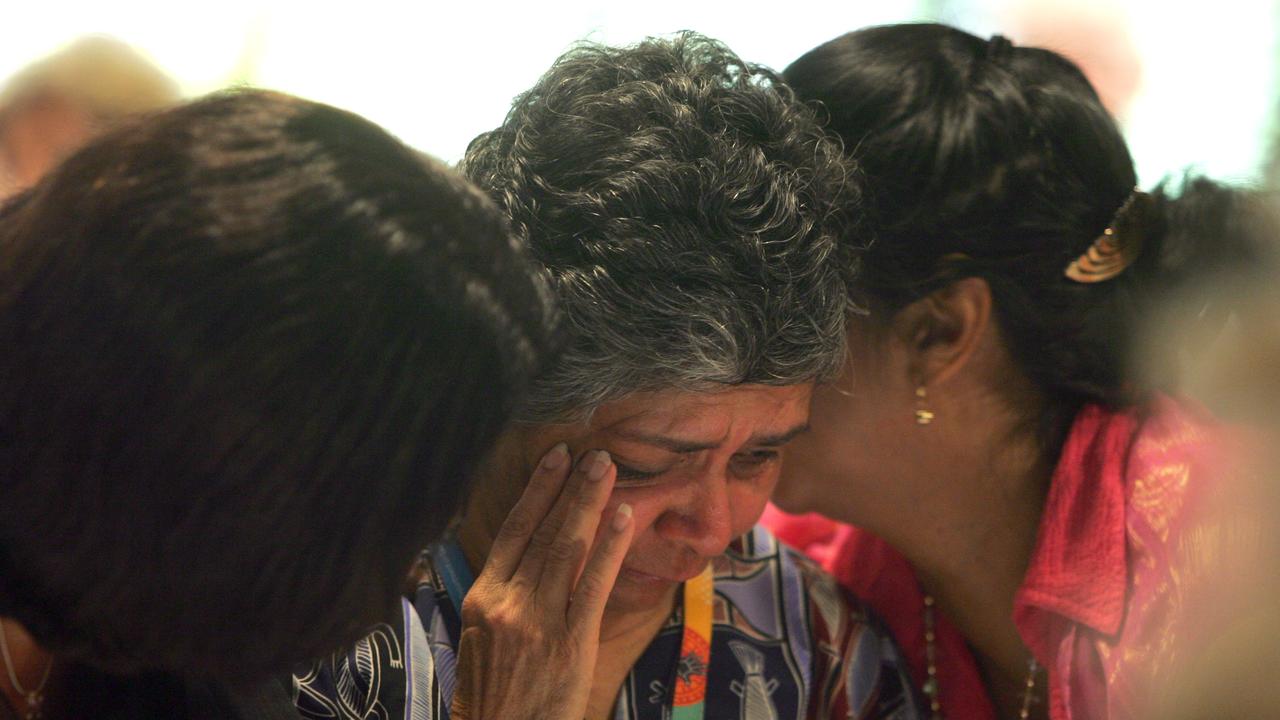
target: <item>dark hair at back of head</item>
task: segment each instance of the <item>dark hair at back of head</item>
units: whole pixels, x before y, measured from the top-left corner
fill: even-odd
[[[1135,188],[1136,174],[1125,140],[1088,81],[1070,61],[1045,49],[1012,46],[1000,36],[989,41],[937,23],[872,27],[847,34],[814,49],[790,65],[783,74],[801,99],[819,103],[865,174],[870,210],[879,226],[879,239],[863,254],[860,296],[883,321],[907,304],[960,277],[980,276],[990,284],[999,326],[1016,361],[1047,401],[1034,412],[1044,420],[1045,441],[1054,444],[1082,402],[1133,403],[1149,387],[1132,373],[1133,344],[1145,314],[1192,276],[1226,265],[1247,263],[1255,237],[1225,232],[1235,207],[1248,199],[1203,178],[1188,181],[1177,198],[1163,186],[1153,192],[1155,212],[1143,229],[1144,248],[1134,265],[1109,282],[1076,284],[1063,271],[1107,228]]]
[[[194,102],[101,137],[0,212],[0,535],[0,614],[15,616],[54,652],[111,670],[252,675],[329,651],[384,619],[418,548],[439,535],[465,497],[466,481],[549,348],[546,296],[492,204],[440,164],[424,158],[355,114],[279,95],[247,91]]]

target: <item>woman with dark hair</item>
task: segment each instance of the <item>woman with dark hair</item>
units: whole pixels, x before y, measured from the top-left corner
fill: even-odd
[[[101,136],[0,211],[0,653],[0,718],[265,717],[292,704],[284,688],[237,684],[271,675],[363,635],[400,605],[397,598],[420,547],[439,536],[463,502],[470,477],[552,345],[549,294],[490,201],[450,171],[349,112],[276,94],[246,92],[214,96]],[[533,530],[554,535],[564,518],[545,515],[566,477],[567,467],[548,471],[508,534],[507,554],[518,559]],[[588,494],[567,518],[597,518],[608,493]],[[625,547],[595,556],[607,588]],[[595,525],[570,529],[591,538]]]
[[[807,518],[770,517],[780,536],[801,546],[887,617],[938,717],[1127,718],[1140,711],[1167,642],[1188,628],[1171,625],[1187,585],[1205,581],[1189,538],[1204,536],[1199,499],[1212,491],[1224,440],[1212,419],[1190,403],[1165,395],[1130,360],[1156,307],[1182,309],[1187,338],[1207,337],[1225,318],[1223,298],[1196,291],[1213,273],[1250,262],[1254,199],[1206,180],[1190,180],[1179,190],[1140,191],[1124,139],[1087,81],[1071,62],[1044,49],[1016,47],[999,35],[988,41],[942,25],[922,24],[870,28],[844,35],[804,55],[783,73],[800,98],[818,103],[865,175],[869,210],[879,224],[878,238],[861,254],[857,299],[868,311],[850,321],[850,358],[840,380],[815,392],[812,432],[797,440],[775,498],[780,507],[796,512],[816,511],[853,527]]]

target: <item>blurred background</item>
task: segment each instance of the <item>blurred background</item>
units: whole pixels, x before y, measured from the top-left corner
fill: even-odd
[[[114,3],[50,1],[10,4],[0,25],[0,88],[25,67],[86,35],[107,35],[123,41],[173,79],[177,93],[188,97],[238,83],[269,87],[347,108],[382,124],[410,144],[453,163],[460,158],[470,137],[499,123],[513,95],[530,86],[555,57],[580,38],[619,44],[682,29],[693,29],[723,40],[747,59],[780,69],[806,50],[845,31],[870,24],[937,19],[986,36],[999,31],[1019,43],[1045,45],[1080,62],[1126,128],[1144,187],[1192,166],[1219,179],[1254,181],[1267,176],[1275,131],[1279,16],[1277,0],[1217,0],[1211,3],[1169,3],[1162,0],[882,0],[836,4],[820,0],[791,0],[781,5],[665,0],[625,3],[572,0],[541,2],[403,2],[376,0],[326,5],[298,0],[223,0],[217,3],[169,3],[120,0]]]
[[[271,88],[349,109],[380,123],[409,144],[452,163],[461,157],[471,137],[500,123],[513,96],[530,86],[559,54],[583,38],[617,45],[689,28],[722,40],[746,59],[781,69],[805,51],[848,30],[878,23],[939,20],[984,36],[1001,32],[1016,43],[1049,47],[1078,62],[1126,131],[1143,188],[1191,169],[1221,180],[1280,188],[1279,125],[1280,0],[1215,0],[1209,3],[1172,3],[1162,0],[870,0],[834,4],[828,0],[791,0],[771,5],[704,0],[650,0],[613,4],[590,0],[443,3],[372,0],[325,5],[299,0],[222,0],[217,3],[14,1],[0,11],[0,198],[27,184],[94,132],[127,115],[229,86],[246,85]],[[1280,621],[1273,602],[1280,593],[1280,482],[1280,284],[1266,275],[1235,293],[1244,299],[1232,319],[1245,319],[1189,363],[1160,334],[1181,339],[1183,329],[1154,323],[1150,362],[1187,365],[1186,386],[1227,416],[1255,421],[1272,451],[1223,506],[1242,521],[1259,514],[1256,557],[1268,558],[1223,594],[1264,599],[1265,613],[1245,613],[1213,654],[1193,658],[1158,718],[1271,717],[1280,703]]]

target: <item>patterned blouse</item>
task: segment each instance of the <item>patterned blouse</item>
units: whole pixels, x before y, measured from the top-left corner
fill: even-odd
[[[632,669],[615,702],[614,720],[665,720],[672,715],[673,689],[678,678],[690,673],[705,674],[705,716],[710,720],[733,718],[749,720],[877,718],[903,720],[925,717],[897,648],[883,628],[810,561],[779,542],[759,526],[737,540],[713,564],[712,640],[709,665],[694,667],[680,657],[684,620],[680,602]],[[455,639],[460,635],[457,607],[439,567],[439,552],[424,555],[424,580],[412,597],[404,600],[399,621],[381,626],[353,647],[295,673],[295,702],[303,718],[349,720],[446,718],[455,683]]]

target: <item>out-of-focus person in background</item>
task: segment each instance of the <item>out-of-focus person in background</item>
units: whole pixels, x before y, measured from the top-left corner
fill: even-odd
[[[1104,107],[1122,124],[1129,114],[1130,107],[1142,84],[1142,62],[1129,27],[1129,21],[1122,5],[1104,0],[1029,0],[1025,2],[1008,3],[999,14],[999,24],[1011,38],[1023,45],[1039,47],[1056,52],[1074,63],[1091,83]]]
[[[134,115],[164,108],[180,99],[179,87],[171,78],[127,44],[109,37],[90,35],[15,73],[0,90],[0,198],[34,184],[41,176],[93,136]]]
[[[919,709],[897,649],[861,606],[847,602],[831,578],[757,526],[790,441],[807,429],[811,384],[830,375],[843,357],[848,264],[837,259],[844,210],[857,217],[859,185],[838,148],[772,71],[744,61],[715,40],[689,33],[621,48],[586,43],[562,56],[531,90],[519,96],[503,124],[471,142],[461,170],[500,205],[549,276],[565,317],[565,351],[535,383],[513,426],[499,441],[455,536],[433,547],[424,561],[423,582],[411,596],[418,613],[392,625],[414,663],[384,652],[387,636],[378,635],[297,675],[305,718],[356,717],[506,719],[549,682],[521,678],[522,653],[503,652],[494,640],[521,635],[527,620],[562,602],[538,580],[557,586],[555,574],[506,568],[500,523],[542,457],[583,456],[597,464],[596,493],[613,483],[605,517],[625,507],[634,520],[635,540],[604,608],[595,663],[574,703],[543,709],[542,718],[656,720],[667,718],[914,718]],[[575,567],[586,548],[541,540],[539,554]],[[509,694],[486,696],[471,688],[504,681]],[[529,632],[530,649],[547,641]]]
[[[1199,529],[1206,496],[1216,492],[1234,436],[1194,402],[1162,393],[1133,358],[1147,318],[1182,289],[1222,271],[1255,263],[1257,235],[1236,221],[1251,212],[1251,197],[1204,179],[1188,179],[1181,187],[1139,191],[1131,156],[1114,120],[1077,66],[1054,52],[981,38],[938,24],[875,27],[846,34],[802,56],[783,74],[801,98],[819,103],[866,176],[869,211],[879,220],[877,239],[861,257],[857,296],[869,312],[849,323],[850,360],[840,381],[815,391],[811,432],[795,441],[774,499],[786,510],[819,512],[835,520],[772,518],[779,535],[803,547],[888,618],[939,718],[1132,718],[1144,710],[1176,639],[1194,645],[1198,617],[1176,621],[1191,584],[1213,582],[1212,573],[1193,573],[1173,549]],[[1187,304],[1180,326],[1190,333],[1213,318]]]
[[[363,635],[394,608],[418,550],[441,533],[464,500],[469,479],[533,374],[554,350],[550,296],[493,203],[443,165],[423,157],[369,122],[335,108],[272,93],[244,92],[216,96],[147,117],[98,137],[0,210],[0,651],[0,718],[275,718],[295,715],[284,680],[261,680]],[[541,487],[553,499],[563,477]],[[582,666],[556,665],[555,669],[580,675]],[[542,518],[523,517],[531,533]]]
[[[1173,548],[1192,571],[1209,575],[1213,580],[1185,598],[1181,610],[1187,621],[1209,626],[1208,641],[1192,645],[1177,637],[1173,664],[1145,717],[1151,720],[1240,720],[1274,716],[1280,705],[1280,530],[1280,372],[1280,206],[1272,190],[1248,213],[1236,214],[1242,230],[1254,233],[1267,253],[1252,267],[1225,272],[1168,300],[1166,308],[1153,315],[1141,355],[1149,370],[1163,377],[1177,374],[1184,392],[1203,400],[1215,413],[1249,428],[1256,436],[1254,446],[1238,460],[1242,472],[1227,477],[1213,498],[1209,519]],[[1189,334],[1185,322],[1187,306],[1198,308],[1197,314],[1210,320],[1207,326]]]

